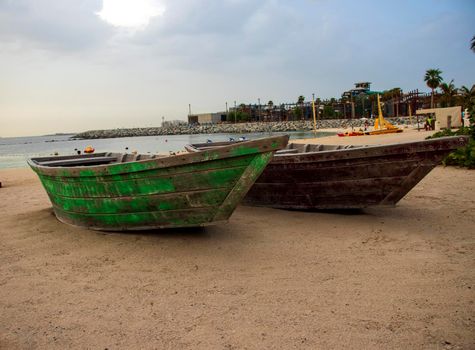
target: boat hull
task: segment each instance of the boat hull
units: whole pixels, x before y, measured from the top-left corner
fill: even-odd
[[[339,146],[291,144],[284,150],[277,153],[261,175],[256,181],[243,200],[243,204],[277,208],[310,210],[317,209],[352,209],[376,206],[394,206],[404,196],[454,149],[464,146],[469,141],[466,136],[433,139],[416,142],[376,146]],[[188,146],[187,149],[192,152],[198,149],[208,149],[214,146],[202,145]]]
[[[276,155],[243,200],[243,204],[288,209],[339,209],[362,208],[374,206],[394,206],[401,199],[453,150],[466,144],[467,139],[463,137],[454,137],[374,147],[365,147],[342,150],[293,154]]]
[[[102,165],[68,167],[64,166],[51,167],[40,165],[55,162],[48,158],[37,158],[29,161],[30,166],[38,175],[52,203],[54,211],[58,219],[65,223],[92,229],[117,231],[202,226],[213,224],[227,220],[254,182],[262,172],[276,150],[285,147],[288,137],[284,136],[252,141],[212,150],[168,157]],[[83,156],[84,161],[107,158],[108,157]],[[75,157],[61,157],[60,162],[73,162]]]

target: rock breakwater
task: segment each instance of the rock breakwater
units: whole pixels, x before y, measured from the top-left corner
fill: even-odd
[[[245,133],[272,132],[305,131],[309,131],[313,130],[313,121],[284,121],[282,122],[259,122],[230,124],[226,123],[220,124],[212,124],[190,125],[186,124],[166,127],[128,128],[101,130],[91,130],[74,135],[72,138],[77,139],[94,139],[145,136],[172,135],[195,134],[232,133],[240,134]],[[317,121],[318,129],[343,129],[364,127],[365,120],[361,119],[330,119]],[[398,118],[387,118],[388,121],[395,125],[405,125],[409,124],[409,117],[400,117]],[[373,121],[369,120],[371,126]],[[415,122],[415,117],[412,121]]]

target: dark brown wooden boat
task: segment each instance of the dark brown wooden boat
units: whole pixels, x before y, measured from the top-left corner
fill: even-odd
[[[289,143],[287,148],[276,153],[271,161],[243,200],[243,204],[290,209],[337,209],[362,208],[374,206],[393,206],[403,197],[454,149],[464,146],[468,141],[467,136],[456,136],[406,143],[372,146],[338,146]],[[224,146],[226,143],[188,145],[188,151]]]

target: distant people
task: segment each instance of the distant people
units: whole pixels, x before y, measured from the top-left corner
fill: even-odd
[[[429,130],[433,130],[435,129],[434,127],[435,121],[431,115],[428,119],[429,125]]]
[[[425,129],[428,131],[436,129],[434,127],[435,121],[436,120],[432,119],[432,116],[428,116],[426,119],[426,122]]]
[[[369,124],[367,120],[366,120],[364,124],[364,131],[367,131],[369,126]]]

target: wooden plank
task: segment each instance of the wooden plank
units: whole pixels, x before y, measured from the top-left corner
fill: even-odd
[[[266,200],[260,200],[256,202],[252,202],[247,196],[243,202],[244,205],[270,207],[280,209],[318,210],[323,209],[355,209],[381,205],[381,202],[386,195],[384,194],[365,194],[350,193],[346,194],[336,195],[332,197],[314,197],[310,195],[300,196],[295,196],[293,200],[288,197],[271,196],[266,198]]]
[[[453,137],[434,139],[416,142],[358,148],[333,151],[327,151],[304,153],[300,153],[296,155],[276,155],[271,164],[313,162],[325,162],[342,159],[353,160],[357,159],[385,157],[398,154],[404,154],[408,156],[420,152],[439,152],[442,154],[447,154],[452,150],[465,145],[469,140],[465,137]]]
[[[367,179],[336,181],[305,183],[299,183],[294,186],[288,186],[288,184],[283,183],[261,184],[256,182],[244,199],[243,204],[263,206],[268,206],[278,208],[340,208],[356,208],[378,204],[391,193],[399,188],[407,177],[387,177],[376,179]],[[394,204],[389,201],[383,205]]]
[[[215,207],[176,210],[134,213],[106,214],[69,213],[58,207],[54,207],[55,212],[59,220],[68,224],[95,229],[119,231],[137,229],[165,228],[172,227],[177,227],[198,226],[201,224],[206,224],[211,222],[215,213]]]
[[[390,193],[381,203],[382,205],[389,204],[395,204],[401,199],[418,183],[434,168],[430,164],[425,166],[421,166],[415,169],[406,177],[404,181],[398,189]]]
[[[309,166],[301,168],[289,168],[285,166],[278,167],[270,164],[256,182],[256,184],[273,183],[286,183],[290,186],[300,183],[333,181],[337,180],[341,181],[345,180],[366,179],[396,176],[406,176],[412,171],[420,165],[419,159],[414,161],[406,161],[390,162],[379,164],[373,164],[369,163],[354,165],[348,165],[320,168],[316,168]]]
[[[93,157],[91,158],[77,158],[65,160],[53,160],[38,162],[39,165],[46,166],[76,166],[94,164],[107,164],[114,161],[118,161],[116,157]]]
[[[106,214],[133,213],[163,210],[163,211],[172,210],[211,207],[216,207],[220,205],[229,193],[229,189],[218,189],[213,189],[183,193],[162,194],[147,196],[138,196],[110,198],[73,198],[63,197],[50,193],[49,197],[52,203],[57,207],[66,212],[75,213]]]
[[[250,196],[256,191],[264,191],[281,196],[306,195],[310,194],[317,197],[324,197],[342,193],[346,193],[367,194],[384,192],[388,193],[402,184],[406,178],[405,176],[390,177],[353,180],[301,182],[291,186],[286,183],[255,183],[253,187],[249,192]]]
[[[246,169],[232,190],[217,211],[214,220],[219,221],[228,219],[234,209],[247,193],[258,177],[262,172],[273,156],[273,152],[268,152],[266,153],[262,153],[256,156]]]
[[[138,180],[129,180],[109,182],[94,182],[88,181],[87,183],[75,182],[63,182],[40,177],[47,192],[64,197],[79,198],[110,197],[143,196],[165,193],[175,193],[216,188],[225,188],[232,187],[243,173],[246,167],[240,167],[203,171],[196,173],[187,173],[167,176],[151,177]]]
[[[153,169],[145,171],[128,173],[113,175],[108,175],[92,177],[75,177],[42,175],[42,179],[48,179],[54,181],[69,183],[69,182],[86,184],[98,182],[108,182],[132,180],[137,180],[151,177],[170,176],[189,173],[194,173],[233,167],[246,167],[255,156],[251,154],[240,157],[226,158],[224,159],[212,160],[195,164],[190,164],[179,166]]]

